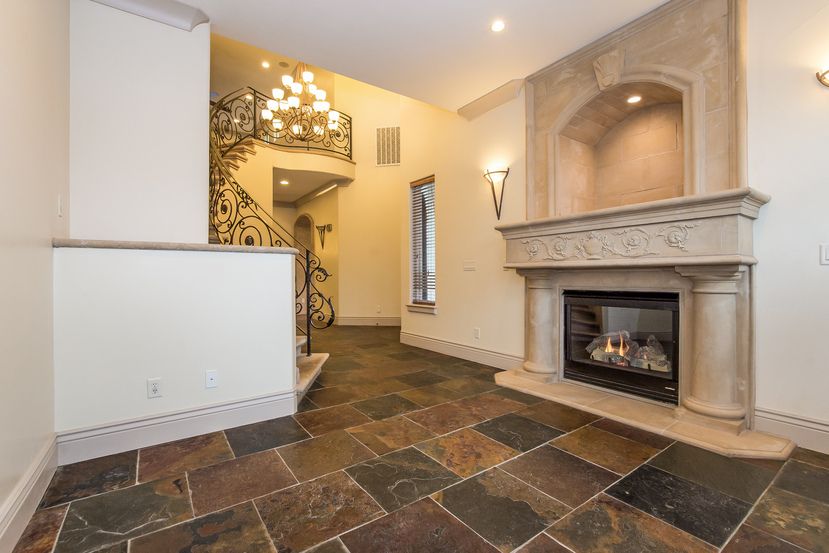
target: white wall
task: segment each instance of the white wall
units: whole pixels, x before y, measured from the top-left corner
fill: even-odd
[[[456,115],[410,99],[403,99],[402,120],[403,163],[400,187],[408,194],[408,182],[435,173],[436,199],[437,314],[411,313],[404,308],[402,319],[402,332],[516,357],[523,356],[523,329],[524,281],[514,271],[504,271],[505,244],[501,234],[493,228],[500,223],[496,218],[491,189],[483,177],[486,168],[510,168],[506,183],[500,224],[525,220],[525,118],[523,94],[470,122]],[[407,197],[401,213],[401,269],[403,276],[401,303],[410,303],[410,220]],[[475,271],[463,270],[464,261],[474,262]],[[473,338],[474,327],[480,328],[480,339]]]
[[[70,0],[70,199],[71,207],[70,234],[72,238],[191,242],[207,243],[208,191],[209,24],[200,25],[190,33],[87,0]],[[54,113],[52,106],[39,107]]]
[[[4,3],[0,26],[0,103],[3,107],[4,131],[0,135],[0,165],[3,169],[0,190],[3,205],[0,220],[0,350],[3,358],[0,364],[0,550],[10,550],[30,513],[24,508],[16,521],[9,520],[27,478],[47,450],[53,439],[52,288],[51,236],[63,232],[63,221],[55,218],[58,193],[65,192],[68,180],[68,2],[59,0],[30,0]]]
[[[829,432],[829,372],[825,352],[829,326],[829,266],[818,265],[818,243],[829,243],[829,217],[825,214],[829,201],[829,183],[827,179],[826,154],[829,147],[829,89],[820,85],[813,74],[821,67],[829,67],[829,0],[802,0],[784,5],[775,0],[751,0],[748,7],[748,123],[749,185],[771,195],[772,201],[763,209],[755,231],[755,251],[759,261],[756,271],[757,393],[758,425],[764,424],[762,416],[786,413],[813,421],[800,421]],[[829,434],[824,434],[822,447],[829,451]]]
[[[400,293],[401,281],[400,258],[400,219],[408,188],[407,181],[403,180],[401,167],[376,167],[375,148],[376,127],[400,126],[401,96],[337,74],[335,78],[336,100],[335,108],[352,116],[353,159],[356,163],[355,181],[339,190],[339,282],[340,296],[338,318],[341,323],[358,322],[363,318],[382,319],[396,323],[400,315]],[[410,130],[402,129],[402,143],[413,138]],[[402,163],[408,163],[404,156]]]
[[[58,432],[111,423],[292,390],[295,376],[293,277],[294,255],[223,252],[59,248],[54,251],[54,291],[55,423]],[[147,399],[146,379],[162,378],[163,398]],[[218,370],[218,388],[205,389],[205,370]]]

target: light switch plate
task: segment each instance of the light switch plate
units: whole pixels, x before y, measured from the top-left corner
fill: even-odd
[[[829,265],[829,244],[820,244],[820,265]]]

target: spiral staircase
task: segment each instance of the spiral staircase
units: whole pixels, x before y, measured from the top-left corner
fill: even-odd
[[[307,392],[329,354],[312,352],[313,332],[330,327],[335,322],[335,311],[331,297],[325,295],[318,286],[331,276],[311,249],[293,236],[271,216],[271,210],[261,207],[236,179],[232,174],[254,154],[257,146],[264,145],[290,151],[318,152],[351,160],[351,118],[341,113],[337,128],[310,142],[295,141],[287,134],[260,117],[271,98],[251,88],[243,88],[213,102],[210,113],[210,131],[209,236],[211,243],[269,247],[294,247],[300,252],[295,256],[298,276],[295,294],[297,336],[296,340],[298,376],[297,391],[299,399]]]

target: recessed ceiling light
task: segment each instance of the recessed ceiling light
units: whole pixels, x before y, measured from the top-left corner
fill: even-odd
[[[492,32],[498,33],[502,32],[505,28],[505,23],[502,19],[497,19],[492,22],[492,23],[490,28]]]
[[[635,104],[641,101],[642,97],[638,95],[633,95],[629,97],[628,96],[627,103],[631,104]]]
[[[262,61],[261,66],[266,69],[270,68],[270,63],[267,61]]]
[[[284,61],[280,61],[278,65],[281,67],[285,68],[289,67],[289,65],[288,63]]]
[[[287,180],[281,180],[280,183],[281,185],[285,186],[289,185],[289,181]]]

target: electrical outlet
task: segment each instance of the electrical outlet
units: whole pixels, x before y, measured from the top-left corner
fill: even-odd
[[[162,397],[162,383],[161,378],[148,378],[147,381],[147,395],[148,399],[150,399]]]
[[[376,312],[377,314],[381,313],[381,305],[378,304],[376,307]]]
[[[480,338],[480,328],[478,327],[474,327],[473,330],[473,337],[475,340],[479,340]]]
[[[218,385],[218,376],[216,370],[207,370],[205,373],[205,388],[216,388]]]
[[[477,267],[477,264],[475,260],[464,260],[463,263],[463,271],[476,271]]]

